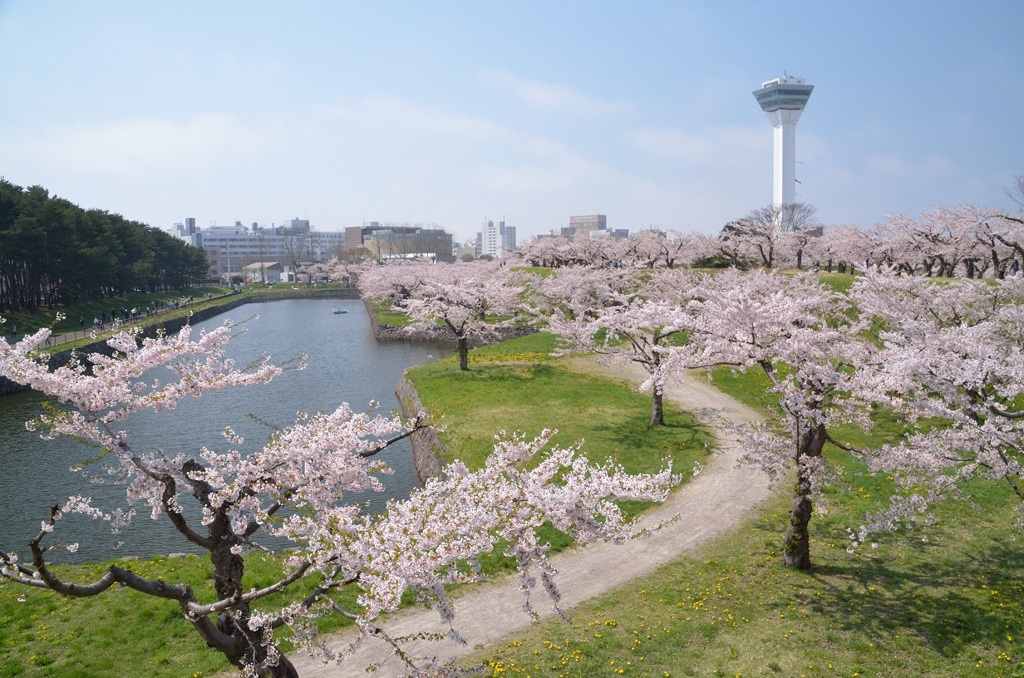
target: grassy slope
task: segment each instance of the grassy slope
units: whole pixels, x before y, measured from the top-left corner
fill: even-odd
[[[666,426],[652,429],[648,424],[650,398],[622,384],[572,372],[547,356],[554,347],[554,338],[544,332],[471,351],[469,372],[459,371],[455,356],[409,370],[407,374],[416,386],[424,406],[448,428],[440,435],[448,457],[461,459],[471,469],[482,466],[494,443],[496,434],[521,432],[531,438],[546,429],[558,430],[551,440],[551,445],[568,446],[583,440],[583,452],[594,462],[610,459],[632,473],[659,471],[665,459],[671,459],[674,471],[688,478],[694,465],[703,459],[708,438],[688,416],[666,407]],[[550,542],[556,552],[569,545],[566,539],[554,530],[542,530],[542,537]],[[634,515],[645,507],[643,503],[623,502],[624,514]],[[507,569],[514,565],[509,559],[484,566]]]
[[[43,306],[33,313],[0,314],[6,321],[0,329],[9,339],[12,327],[16,326],[19,338],[25,334],[29,334],[43,327],[50,327],[55,335],[87,331],[91,328],[93,319],[112,312],[120,316],[121,309],[146,308],[150,303],[159,302],[162,308],[166,303],[179,301],[184,297],[191,297],[194,301],[191,305],[176,312],[160,314],[160,320],[174,317],[176,313],[183,315],[202,307],[223,303],[222,295],[230,294],[230,288],[218,286],[203,286],[185,290],[154,293],[132,293],[121,296],[84,302],[65,307],[61,306],[52,308]],[[272,285],[255,285],[244,288],[242,294],[288,294],[294,292],[296,286],[290,282]],[[319,285],[317,289],[343,288],[341,285]],[[65,317],[58,323],[54,323],[58,312]],[[227,298],[234,301],[238,298],[232,295]],[[304,285],[300,289],[310,289]]]
[[[937,526],[885,538],[876,547],[851,556],[846,551],[846,527],[855,527],[887,492],[887,478],[869,476],[856,462],[832,449],[831,458],[843,471],[843,480],[832,493],[830,513],[812,520],[812,556],[817,566],[809,573],[782,568],[779,548],[788,508],[787,488],[781,488],[759,518],[729,536],[638,581],[573,611],[571,624],[548,622],[489,657],[492,675],[575,676],[610,675],[681,676],[1024,676],[1024,586],[1019,567],[1024,551],[1013,524],[1013,495],[1000,486],[973,486],[974,505],[952,502],[939,508]],[[721,371],[715,375],[715,385],[755,407],[769,407],[760,378]],[[876,443],[900,428],[899,422],[881,419],[873,433]]]
[[[56,315],[59,311],[65,316],[64,320],[53,326],[54,334],[60,334],[72,332],[83,329],[78,320],[83,321],[84,329],[90,329],[94,317],[99,317],[105,312],[119,312],[125,308],[144,308],[151,303],[179,301],[183,296],[193,296],[197,301],[204,299],[207,294],[218,296],[224,294],[229,288],[210,286],[190,289],[186,291],[176,291],[156,293],[132,293],[127,295],[84,302],[67,307],[41,307],[34,313],[3,314],[7,322],[3,330],[9,333],[11,325],[16,325],[20,334],[31,333],[42,327],[52,326]]]
[[[884,539],[877,548],[852,556],[845,552],[845,527],[852,526],[886,494],[885,478],[872,478],[843,456],[831,455],[845,468],[844,482],[833,494],[831,512],[812,521],[814,569],[810,574],[781,568],[778,549],[788,504],[784,488],[757,519],[726,538],[643,579],[573,611],[572,624],[546,623],[491,657],[494,674],[554,675],[753,676],[1024,676],[1024,591],[1019,564],[1024,558],[1024,543],[1016,538],[1009,509],[1014,499],[1000,487],[975,486],[975,506],[961,503],[942,506],[937,527]],[[0,582],[0,676],[174,676],[203,675],[224,666],[218,655],[205,649],[174,605],[121,591],[90,600],[74,601]],[[485,415],[536,405],[520,425],[500,416],[501,425],[533,433],[545,426],[559,426],[567,443],[580,435],[567,420],[566,411],[592,413],[583,421],[601,421],[612,442],[625,433],[604,419],[603,397],[545,406],[533,401],[538,390],[546,390],[558,367],[540,359],[540,368],[526,365],[544,354],[542,334],[513,350],[499,345],[471,353],[471,375],[452,374],[453,366],[428,366],[466,387],[485,378],[485,371],[521,396],[482,402],[446,387],[424,397],[446,413],[450,446],[469,456],[487,448],[488,437],[459,433]],[[757,378],[718,373],[715,385],[756,406],[770,405]],[[139,567],[172,582],[200,564],[176,559],[155,559]],[[670,415],[670,430],[684,438],[692,435],[680,419]],[[875,434],[882,437],[900,428],[898,422],[881,422]],[[584,426],[589,452],[602,445]],[[658,457],[674,444],[671,436],[656,445]],[[271,574],[253,566],[254,584]],[[647,413],[647,398],[636,396],[641,413]],[[193,585],[207,586],[200,575]]]
[[[460,374],[456,363],[449,361],[417,368],[412,377],[425,388],[424,400],[438,402],[438,392],[454,400],[443,408],[450,427],[449,444],[460,438],[460,454],[482,459],[492,440],[491,420],[481,425],[485,433],[461,436],[457,431],[472,429],[480,407],[501,410],[499,426],[535,434],[546,425],[562,428],[561,442],[566,445],[586,435],[586,449],[593,458],[613,457],[632,470],[657,470],[664,455],[675,458],[677,471],[689,470],[703,454],[705,437],[685,416],[668,411],[669,428],[651,432],[645,423],[650,400],[620,385],[564,372],[544,359],[551,339],[536,335],[513,342],[472,351],[470,375]],[[84,600],[67,600],[45,590],[28,589],[0,579],[0,678],[15,676],[134,676],[159,677],[211,675],[228,667],[219,654],[206,649],[174,603],[152,599],[125,589]],[[191,555],[185,558],[159,558],[131,564],[142,573],[171,582],[186,582],[210,596],[206,561]],[[275,572],[274,564],[250,559],[244,588],[269,584]],[[346,623],[334,614],[321,620],[322,631],[338,628]],[[76,581],[93,580],[101,566],[82,566]],[[541,366],[527,367],[532,360],[540,360]]]
[[[651,398],[608,380],[586,377],[570,371],[547,356],[554,347],[554,337],[544,332],[471,351],[469,372],[458,371],[455,357],[414,368],[408,372],[429,412],[440,417],[448,430],[441,435],[449,457],[462,459],[471,469],[480,466],[493,445],[494,435],[502,430],[521,431],[532,437],[545,428],[558,430],[553,442],[564,446],[585,438],[585,451],[595,459],[613,458],[631,472],[657,471],[663,458],[672,458],[677,471],[689,470],[701,456],[706,438],[690,418],[669,408],[666,428],[653,430],[647,425]]]

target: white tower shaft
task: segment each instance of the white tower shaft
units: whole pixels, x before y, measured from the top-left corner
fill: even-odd
[[[776,207],[796,202],[795,186],[796,180],[796,121],[774,124],[773,133],[773,202]]]
[[[789,76],[785,76],[764,83],[761,89],[753,93],[773,126],[773,204],[777,207],[796,202],[795,186],[796,182],[796,125],[813,89],[813,85],[807,85],[803,79]]]

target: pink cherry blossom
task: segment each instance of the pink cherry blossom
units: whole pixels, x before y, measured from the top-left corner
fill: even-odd
[[[236,367],[224,350],[234,328],[227,325],[193,339],[188,326],[176,335],[147,339],[126,331],[109,340],[111,355],[95,354],[50,371],[38,352],[48,333],[44,330],[12,345],[0,338],[0,374],[51,396],[68,409],[44,414],[32,425],[47,436],[68,435],[88,439],[105,450],[111,478],[125,486],[125,504],[106,510],[94,506],[88,497],[74,496],[55,506],[29,544],[30,562],[0,551],[0,577],[74,597],[99,595],[115,584],[176,602],[205,642],[251,676],[295,676],[293,665],[277,649],[273,631],[291,625],[300,644],[313,650],[321,647],[315,632],[314,618],[331,610],[354,618],[368,638],[382,638],[407,662],[398,642],[379,627],[379,614],[396,609],[405,591],[413,590],[450,622],[455,609],[443,587],[480,578],[478,559],[501,545],[520,567],[524,594],[534,591],[537,580],[557,603],[554,573],[534,529],[547,521],[584,543],[597,539],[621,540],[634,534],[613,500],[661,501],[676,480],[668,469],[655,475],[629,475],[611,464],[591,465],[577,448],[548,448],[549,432],[531,441],[517,435],[498,441],[484,468],[472,473],[458,462],[403,501],[391,501],[383,513],[369,515],[347,500],[350,493],[381,490],[379,475],[391,470],[374,455],[427,423],[354,411],[345,403],[332,412],[300,414],[293,426],[275,432],[264,446],[250,446],[226,426],[221,449],[204,446],[195,458],[142,451],[146,442],[133,440],[116,428],[120,421],[144,409],[170,414],[178,401],[219,389],[260,384],[282,373],[264,359],[244,369]],[[184,539],[210,552],[217,596],[204,601],[187,585],[148,579],[117,563],[98,579],[85,584],[68,582],[48,566],[47,554],[54,549],[76,550],[77,544],[51,544],[63,514],[78,513],[109,522],[115,531],[131,520],[140,506],[149,508],[151,517],[169,520]],[[281,555],[285,568],[282,578],[259,589],[242,589],[246,554],[259,547],[260,534],[287,539],[293,547]],[[255,601],[291,589],[298,580],[311,577],[317,582],[313,594],[296,597],[277,610],[253,610]],[[356,608],[346,609],[333,594],[353,585],[360,591]],[[453,278],[423,282],[455,298]],[[203,509],[200,522],[188,520],[182,505],[195,501]],[[153,367],[166,367],[175,378],[158,382],[148,376]]]

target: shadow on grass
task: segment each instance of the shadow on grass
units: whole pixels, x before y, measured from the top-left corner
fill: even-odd
[[[901,554],[892,547],[883,547],[884,555],[850,556],[848,563],[839,561],[817,567],[807,574],[814,582],[799,595],[813,612],[840,623],[852,633],[881,644],[890,642],[899,634],[912,635],[944,656],[954,657],[980,645],[1006,647],[1010,637],[1016,638],[1022,630],[1024,584],[1019,565],[1024,561],[1024,541],[988,538],[986,543],[967,546],[950,537],[929,533],[927,543],[917,536],[914,546],[905,542]]]

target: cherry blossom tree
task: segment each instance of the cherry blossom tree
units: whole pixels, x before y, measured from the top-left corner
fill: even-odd
[[[518,319],[514,316],[519,303],[520,289],[501,264],[479,261],[454,264],[418,265],[416,272],[420,282],[411,292],[409,298],[397,305],[410,319],[409,331],[430,331],[439,328],[456,341],[461,371],[468,370],[468,354],[470,342],[474,340],[487,341],[499,338],[502,330],[514,326]]]
[[[336,259],[332,259],[326,262],[316,262],[300,267],[297,273],[311,283],[322,280],[342,283],[348,285],[358,279],[359,272],[363,269],[362,265]]]
[[[843,268],[852,263],[860,269],[890,267],[907,274],[941,277],[965,276],[969,278],[986,277],[1000,278],[1020,268],[1020,261],[1024,260],[1024,220],[1000,210],[983,208],[973,205],[940,207],[913,217],[902,215],[890,215],[882,222],[865,229],[847,225],[826,227],[823,238],[808,241],[808,252],[831,271],[835,262]]]
[[[562,248],[568,246],[568,240],[564,238],[551,236],[533,237],[519,246],[512,255],[529,266],[554,268],[562,264]]]
[[[740,220],[732,222],[723,229],[720,238],[724,245],[723,254],[733,252],[734,266],[741,260],[756,261],[765,268],[771,269],[794,262],[798,267],[802,266],[803,254],[810,239],[820,232],[816,220],[816,207],[803,203],[790,203],[781,206],[770,204],[751,211]]]
[[[482,470],[472,472],[457,462],[404,501],[391,501],[383,513],[371,516],[344,500],[349,492],[381,489],[378,475],[389,470],[375,455],[423,423],[354,412],[345,404],[332,413],[301,414],[295,425],[276,431],[265,445],[250,448],[229,428],[224,429],[225,451],[202,447],[183,433],[181,451],[151,452],[118,427],[131,415],[148,410],[169,416],[180,399],[268,381],[282,372],[264,359],[242,370],[224,352],[232,331],[227,325],[194,338],[189,326],[176,335],[146,339],[124,332],[109,340],[112,356],[94,354],[51,371],[39,357],[50,331],[44,329],[12,345],[0,338],[0,374],[58,400],[64,407],[46,410],[32,425],[45,436],[75,436],[100,449],[114,481],[125,485],[125,504],[111,509],[94,506],[90,497],[74,496],[55,504],[28,546],[28,561],[11,552],[0,551],[0,574],[13,582],[75,598],[99,595],[117,585],[175,602],[205,643],[252,676],[296,677],[294,666],[277,649],[275,631],[291,626],[296,641],[326,659],[337,658],[316,640],[314,618],[332,611],[354,619],[364,639],[383,638],[414,674],[422,669],[376,621],[381,613],[396,609],[404,591],[412,590],[450,622],[454,611],[444,585],[478,579],[477,558],[502,544],[519,566],[525,591],[534,587],[534,571],[557,601],[553,572],[533,528],[548,521],[582,541],[628,538],[633,530],[610,499],[662,500],[674,480],[668,470],[652,475],[627,475],[614,465],[589,465],[576,448],[548,448],[549,432],[531,441],[517,435],[498,443]],[[168,519],[183,539],[209,552],[215,591],[211,594],[185,585],[146,578],[124,563],[111,564],[97,580],[83,583],[71,581],[50,565],[56,550],[76,550],[76,544],[56,540],[63,516],[80,513],[122,528],[142,505],[154,519]],[[283,570],[279,580],[258,589],[244,587],[245,562],[261,534],[286,539],[293,547],[277,555]],[[305,578],[314,584],[280,609],[265,609],[266,596],[292,591]],[[360,592],[354,608],[339,602],[335,593],[353,586]],[[186,508],[198,504],[199,520]]]
[[[359,268],[359,288],[362,296],[369,299],[389,302],[395,305],[401,305],[410,297],[423,282],[425,273],[432,264],[415,260],[392,260],[387,263],[364,265]]]
[[[936,283],[915,276],[896,276],[886,271],[868,273],[850,292],[861,312],[875,318],[882,347],[867,368],[860,370],[854,388],[909,417],[911,422],[940,421],[940,426],[924,426],[900,444],[889,446],[868,457],[872,469],[894,475],[902,491],[889,506],[872,517],[856,537],[859,542],[872,530],[889,529],[917,520],[935,500],[955,493],[965,479],[976,477],[1007,483],[1024,504],[1024,348],[1024,278],[1018,275],[991,282],[961,280]]]
[[[664,250],[665,240],[665,234],[660,231],[652,230],[643,230],[630,237],[625,244],[622,253],[622,259],[630,265],[639,267],[654,268],[658,265]]]
[[[601,266],[612,265],[622,259],[626,252],[628,244],[613,238],[581,235],[570,238],[559,236],[546,236],[534,238],[517,248],[515,256],[529,265],[556,268],[564,266]]]
[[[543,236],[533,238],[517,248],[514,255],[529,265],[534,266],[555,268],[572,265],[587,265],[591,263],[580,251],[574,240],[561,236]]]
[[[993,277],[1002,278],[1012,271],[1015,260],[1017,271],[1020,266],[1019,260],[1024,260],[1024,222],[1016,222],[1002,214],[991,210],[983,210],[974,206],[969,206],[972,216],[978,223],[974,233],[982,257],[986,255]]]
[[[592,352],[620,362],[632,362],[644,367],[650,377],[644,387],[652,391],[651,425],[664,425],[663,386],[661,367],[663,350],[682,330],[680,306],[692,284],[689,273],[677,270],[662,270],[654,273],[631,269],[605,269],[562,269],[554,276],[542,280],[536,285],[545,301],[544,310],[537,304],[531,309],[545,318],[547,330],[558,336],[562,345],[558,353]]]
[[[823,236],[815,245],[814,255],[827,273],[837,269],[844,273],[854,263],[867,266],[881,262],[891,262],[894,258],[886,256],[882,237],[877,228],[865,229],[849,224],[838,224],[824,228]]]
[[[605,266],[612,266],[621,260],[626,247],[625,241],[605,236],[599,233],[592,235],[578,235],[572,238],[571,243],[578,262],[583,265],[600,267]]]
[[[844,396],[850,376],[865,358],[866,345],[857,338],[858,326],[846,315],[850,305],[844,297],[821,285],[812,274],[789,276],[759,270],[746,274],[731,270],[720,274],[703,276],[690,292],[693,298],[686,307],[689,320],[678,324],[689,335],[686,344],[666,348],[661,370],[670,374],[680,369],[707,368],[724,365],[739,369],[758,368],[768,377],[771,390],[777,395],[782,433],[769,426],[746,431],[746,459],[776,477],[789,468],[795,468],[796,477],[788,526],[783,543],[783,563],[788,566],[807,570],[811,565],[808,529],[816,501],[821,501],[821,485],[829,478],[823,448],[828,441],[846,449],[829,431],[838,423],[854,421],[867,426],[862,408]]]
[[[673,230],[666,232],[655,230],[645,230],[637,233],[625,242],[621,258],[631,265],[650,268],[662,266],[669,268],[691,264],[694,260],[694,234]]]

